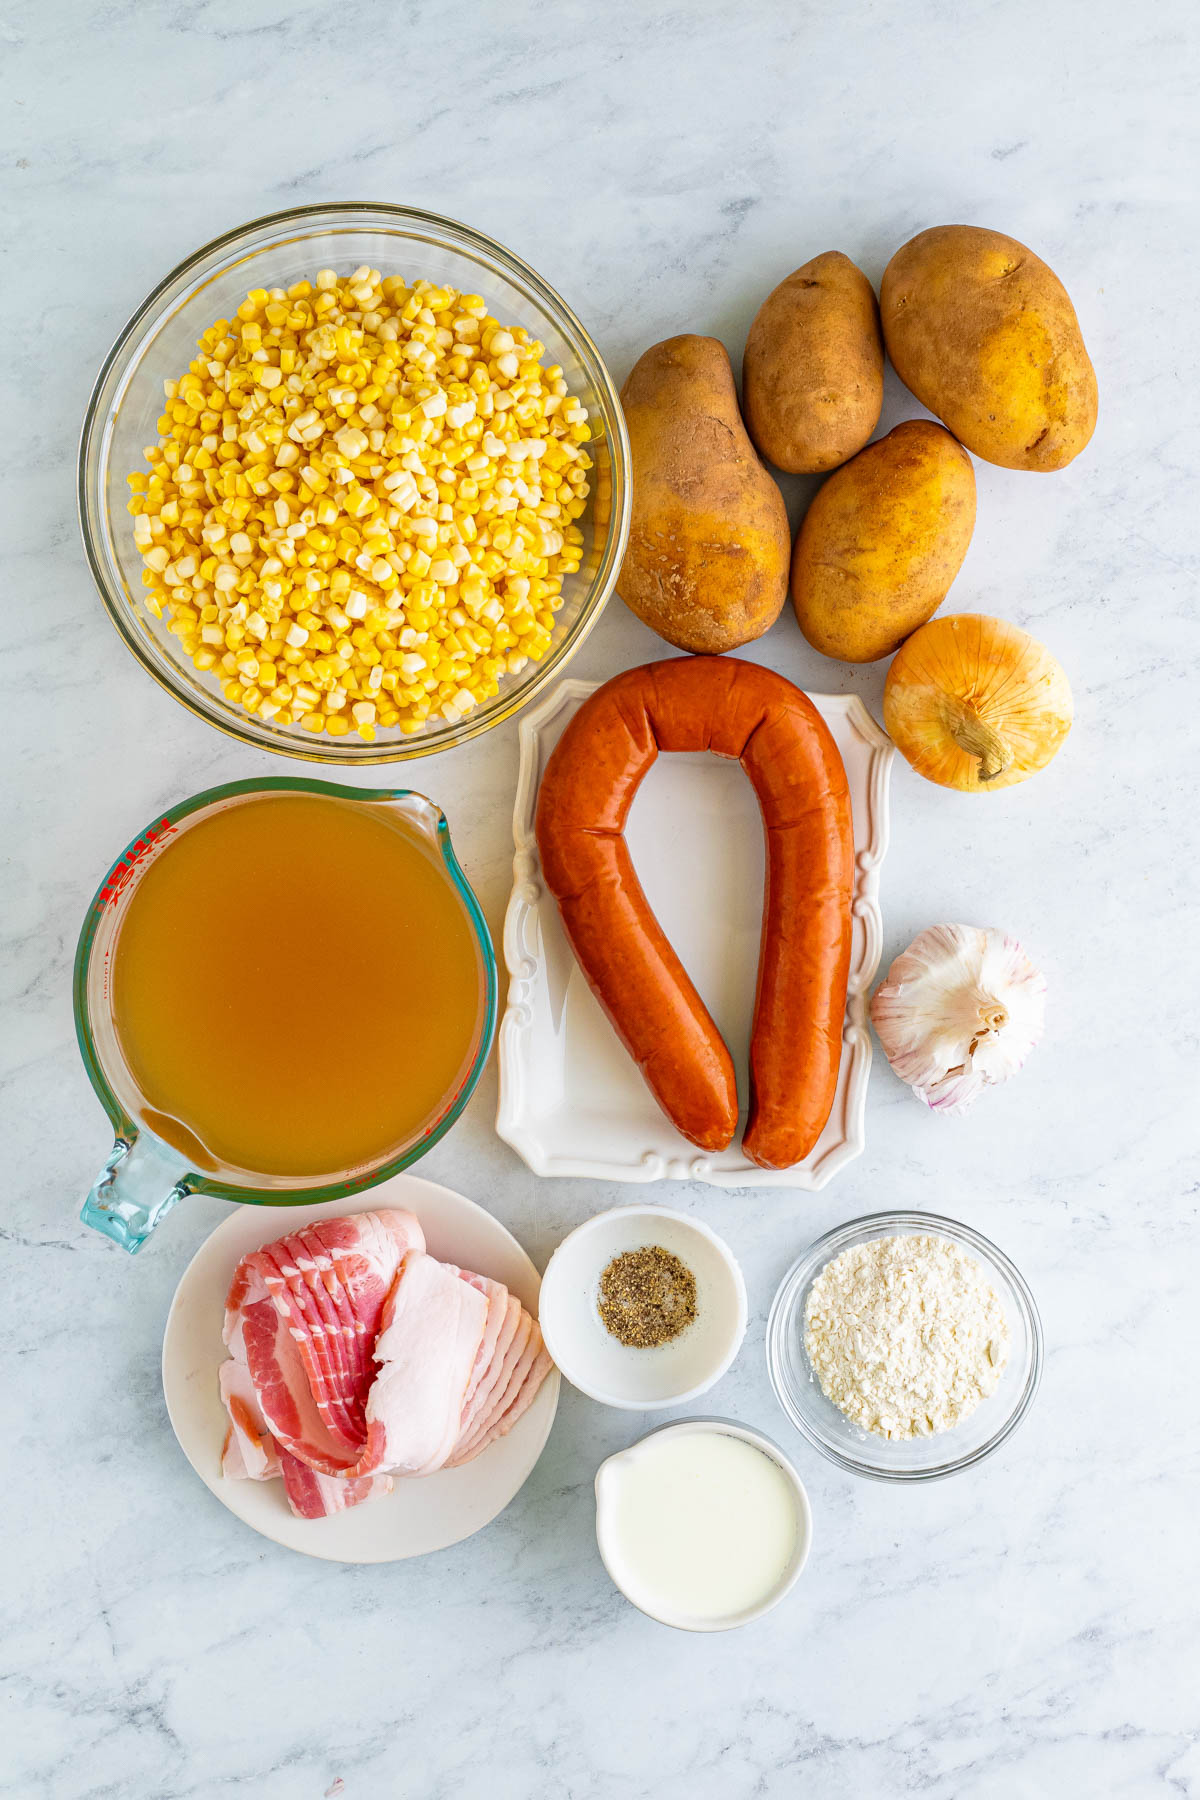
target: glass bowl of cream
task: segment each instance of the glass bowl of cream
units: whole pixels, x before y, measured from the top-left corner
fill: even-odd
[[[811,1546],[812,1524],[808,1498],[798,1473],[778,1445],[757,1430],[721,1418],[696,1418],[665,1425],[603,1462],[596,1475],[596,1532],[601,1559],[616,1586],[635,1607],[662,1624],[695,1632],[723,1631],[749,1623],[778,1605],[797,1583]]]

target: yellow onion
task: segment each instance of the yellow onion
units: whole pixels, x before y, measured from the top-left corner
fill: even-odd
[[[1074,717],[1071,691],[1064,670],[1048,650],[1023,630],[1002,620],[980,615],[952,615],[933,619],[910,636],[897,652],[887,676],[883,706],[885,727],[899,750],[918,773],[937,783],[967,792],[1015,785],[1046,765],[1060,749]]]

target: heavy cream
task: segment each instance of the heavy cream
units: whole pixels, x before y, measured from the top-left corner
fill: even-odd
[[[773,1458],[751,1443],[714,1425],[655,1434],[609,1463],[601,1476],[599,1537],[611,1572],[627,1596],[652,1615],[677,1623],[711,1626],[758,1608],[774,1598],[793,1564],[801,1532],[801,1502],[788,1475]]]

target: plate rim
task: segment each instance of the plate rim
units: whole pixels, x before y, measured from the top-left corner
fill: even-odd
[[[195,1459],[178,1422],[168,1370],[168,1348],[187,1282],[197,1262],[219,1236],[232,1234],[233,1223],[246,1213],[263,1214],[264,1244],[279,1234],[281,1206],[235,1205],[198,1244],[177,1280],[164,1322],[159,1363],[160,1379],[167,1416],[177,1445],[195,1475],[229,1514],[241,1525],[285,1552],[348,1566],[383,1565],[439,1553],[469,1539],[494,1522],[522,1490],[541,1458],[556,1418],[561,1386],[560,1371],[554,1365],[528,1412],[512,1429],[518,1432],[529,1418],[539,1430],[536,1445],[531,1444],[528,1464],[512,1492],[488,1518],[461,1535],[434,1549],[354,1556],[331,1550],[288,1542],[236,1511],[225,1492],[225,1478],[219,1474],[211,1478]],[[330,1216],[352,1216],[355,1211],[374,1210],[367,1202],[377,1197],[382,1205],[385,1190],[400,1185],[428,1190],[471,1208],[507,1238],[531,1271],[539,1293],[542,1277],[527,1250],[510,1228],[475,1200],[457,1190],[404,1170],[373,1189],[332,1202],[300,1204],[300,1210]],[[478,1468],[477,1461],[464,1465],[464,1469]],[[410,1210],[419,1211],[415,1199]]]
[[[513,813],[513,884],[504,919],[502,952],[509,979],[507,999],[497,1034],[499,1087],[495,1127],[498,1134],[538,1176],[641,1184],[666,1179],[693,1181],[724,1189],[768,1187],[818,1191],[864,1150],[866,1098],[872,1055],[867,996],[882,959],[883,923],[879,898],[880,870],[890,842],[890,776],[896,748],[859,695],[802,691],[822,713],[840,713],[863,741],[866,750],[867,822],[862,846],[856,850],[852,914],[865,928],[865,954],[850,974],[843,1034],[848,1063],[843,1110],[843,1136],[814,1162],[782,1170],[766,1170],[745,1161],[745,1167],[715,1168],[703,1151],[669,1155],[649,1146],[632,1162],[551,1152],[527,1121],[523,1043],[533,1024],[532,990],[540,965],[535,927],[543,894],[534,822],[541,734],[566,707],[575,707],[605,683],[566,675],[540,703],[528,708],[519,725],[519,766]]]

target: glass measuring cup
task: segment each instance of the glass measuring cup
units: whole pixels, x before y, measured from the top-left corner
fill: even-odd
[[[228,783],[187,799],[152,821],[116,860],[97,891],[84,922],[75,959],[73,998],[77,1038],[88,1076],[114,1127],[114,1146],[82,1209],[82,1219],[134,1254],[169,1210],[189,1193],[205,1194],[243,1203],[286,1205],[332,1200],[370,1188],[414,1162],[439,1140],[462,1113],[481,1073],[493,1040],[497,1006],[496,959],[485,919],[453,851],[446,817],[433,802],[415,791],[360,789],[307,779],[281,778]],[[113,1012],[113,969],[121,923],[129,900],[146,871],[180,835],[217,812],[260,796],[289,793],[314,795],[398,812],[430,842],[463,906],[479,952],[482,991],[475,1046],[465,1073],[438,1113],[410,1140],[369,1162],[321,1178],[263,1175],[217,1164],[204,1169],[190,1167],[186,1156],[155,1133],[146,1118],[151,1109],[122,1053]]]

